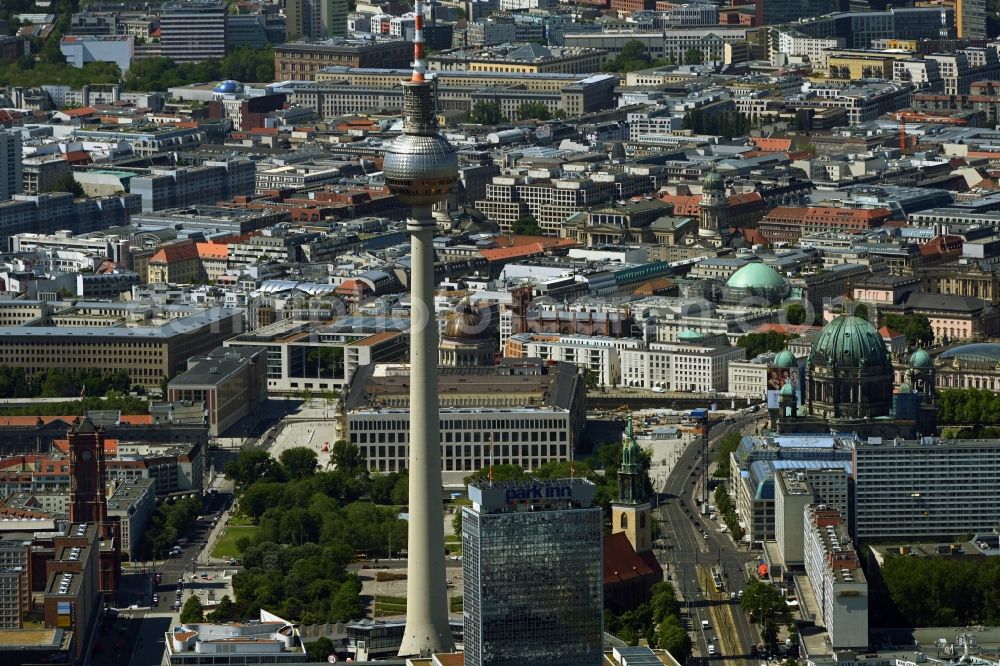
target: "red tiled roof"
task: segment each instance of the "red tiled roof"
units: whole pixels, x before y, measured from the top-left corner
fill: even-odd
[[[481,250],[481,255],[489,261],[498,261],[538,255],[555,248],[566,248],[577,245],[572,239],[564,239],[529,237],[531,241],[526,244],[517,243],[511,246]]]
[[[888,339],[898,337],[904,334],[890,329],[886,326],[881,327],[877,330],[883,339]]]
[[[821,327],[813,326],[804,324],[798,325],[774,323],[765,323],[755,328],[753,332],[758,333],[774,332],[788,334],[801,335],[808,332],[821,330]]]
[[[759,151],[774,152],[785,152],[792,148],[792,140],[788,138],[753,137],[752,141]]]
[[[228,259],[228,245],[222,243],[200,242],[196,244],[196,251],[200,259]]]
[[[606,535],[603,541],[604,578],[604,585],[652,575],[658,576],[658,580],[662,578],[662,566],[656,561],[655,557],[644,557],[636,553],[624,532]]]
[[[104,448],[105,454],[113,456],[117,455],[117,451],[119,440],[115,439],[104,439]],[[69,439],[52,439],[53,448],[63,453],[69,454]]]
[[[87,106],[89,107],[82,107],[71,109],[64,110],[62,113],[65,115],[72,117],[78,117],[89,116],[94,114],[98,111],[95,108]]]
[[[196,243],[179,243],[162,246],[149,260],[148,263],[153,264],[159,264],[180,262],[199,258],[199,252]]]

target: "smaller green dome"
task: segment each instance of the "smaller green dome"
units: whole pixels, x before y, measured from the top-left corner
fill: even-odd
[[[919,349],[912,354],[909,360],[909,363],[912,368],[921,369],[928,369],[932,367],[932,358],[930,354],[923,349]]]
[[[689,329],[677,334],[678,341],[691,341],[700,340],[706,336],[702,333],[698,332],[691,329]]]
[[[795,396],[795,391],[794,386],[790,383],[785,383],[780,392],[780,396]]]
[[[787,285],[787,281],[775,270],[767,264],[754,262],[746,265],[734,272],[726,283],[727,288],[756,290],[773,289],[784,289]]]
[[[703,179],[702,184],[703,190],[710,190],[715,191],[724,190],[724,180],[721,174],[713,166],[706,174]]]
[[[797,362],[795,356],[789,350],[785,349],[780,352],[775,358],[774,365],[777,368],[793,368],[797,367]]]

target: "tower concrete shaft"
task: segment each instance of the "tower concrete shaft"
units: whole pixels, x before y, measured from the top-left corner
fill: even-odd
[[[433,239],[436,226],[432,213],[433,206],[448,197],[457,180],[458,164],[454,148],[439,134],[434,109],[434,88],[426,79],[423,37],[423,2],[417,0],[415,7],[414,67],[411,80],[404,82],[404,132],[387,147],[383,163],[384,181],[392,193],[413,210],[406,227],[411,235],[411,277],[409,495],[407,611],[404,634],[399,653],[403,656],[428,655],[433,652],[448,652],[454,649],[448,614],[448,601],[445,574],[441,457],[437,379],[438,338],[434,304],[434,262]]]
[[[430,206],[413,206],[414,217],[407,225],[411,238],[410,423],[409,462],[409,506],[406,625],[399,655],[408,656],[451,651],[454,647],[449,623],[445,565],[438,385],[437,377],[438,337],[434,308],[433,240],[435,229]]]

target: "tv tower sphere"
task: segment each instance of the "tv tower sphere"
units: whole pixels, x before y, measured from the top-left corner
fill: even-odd
[[[429,206],[446,198],[453,188],[457,179],[458,163],[454,148],[439,134],[433,110],[433,88],[428,82],[421,80],[404,81],[405,93],[405,117],[403,134],[393,141],[384,155],[383,170],[386,186],[403,202],[412,206]]]

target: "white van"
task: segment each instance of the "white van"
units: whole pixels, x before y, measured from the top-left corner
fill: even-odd
[[[715,649],[714,645],[710,644],[708,646],[708,655],[711,656],[715,655]]]

